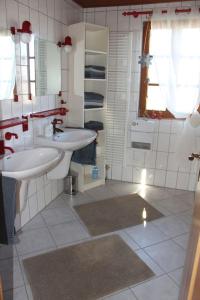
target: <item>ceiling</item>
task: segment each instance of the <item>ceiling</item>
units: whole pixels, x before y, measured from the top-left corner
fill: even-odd
[[[165,1],[159,0],[72,0],[84,8],[95,7],[115,6],[138,5],[145,4],[160,3],[179,2],[183,2],[188,0],[163,0]]]

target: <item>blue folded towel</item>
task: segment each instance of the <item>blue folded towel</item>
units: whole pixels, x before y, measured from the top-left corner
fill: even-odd
[[[77,163],[78,163],[86,165],[96,165],[96,140],[90,144],[83,148],[79,150],[74,151],[71,160]]]
[[[15,179],[6,177],[2,177],[2,175],[0,175],[0,244],[12,244],[13,242],[15,231],[14,225],[15,221],[16,211],[16,200],[17,182]]]
[[[98,93],[90,92],[85,92],[84,95],[85,101],[94,101],[102,103],[104,99],[104,96]]]
[[[90,65],[86,66],[85,67],[85,77],[88,78],[101,79],[105,79],[105,67],[101,66]]]

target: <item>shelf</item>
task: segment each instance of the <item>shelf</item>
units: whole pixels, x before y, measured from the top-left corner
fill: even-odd
[[[102,79],[90,78],[86,78],[83,80],[88,81],[95,81],[106,82],[107,79]]]
[[[86,54],[91,55],[107,55],[107,52],[95,50],[91,50],[87,49],[85,51]]]
[[[101,111],[105,109],[105,107],[101,107],[103,108],[90,108],[84,109],[85,112],[92,111]]]

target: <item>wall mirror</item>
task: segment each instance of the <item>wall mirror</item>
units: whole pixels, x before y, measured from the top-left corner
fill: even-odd
[[[13,99],[13,91],[15,86],[16,72],[16,67],[15,48],[15,44],[12,38],[10,31],[6,30],[0,30],[0,100]]]
[[[56,44],[42,39],[34,38],[29,46],[29,56],[30,78],[31,90],[35,90],[36,97],[37,96],[54,95],[59,93],[61,89],[61,50]]]

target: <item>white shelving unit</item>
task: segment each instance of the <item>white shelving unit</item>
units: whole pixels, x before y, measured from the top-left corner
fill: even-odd
[[[84,128],[84,123],[90,121],[102,121],[105,127],[105,115],[107,99],[107,64],[108,42],[108,29],[109,28],[93,24],[84,23],[80,23],[71,25],[68,32],[72,39],[73,43],[73,49],[69,56],[69,68],[71,76],[69,82],[69,108],[70,112],[68,118],[68,122],[69,126],[80,127]],[[78,188],[81,192],[103,184],[105,183],[105,130],[98,131],[97,144],[97,165],[99,169],[99,175],[98,179],[93,180],[91,174],[93,166],[80,164],[72,162],[71,167],[72,170],[78,173]],[[84,92],[93,92],[101,94],[104,96],[104,103],[103,108],[84,109]],[[93,65],[104,66],[106,69],[106,79],[101,79],[85,78],[85,65]]]

